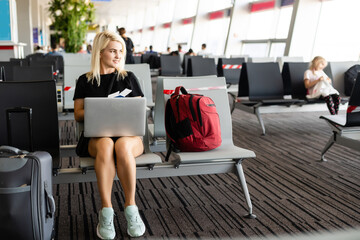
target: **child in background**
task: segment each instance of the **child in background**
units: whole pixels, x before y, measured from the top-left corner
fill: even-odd
[[[305,71],[304,76],[304,83],[305,87],[308,91],[308,94],[305,96],[309,99],[314,99],[318,98],[323,97],[332,116],[333,115],[338,114],[340,99],[339,93],[332,85],[331,79],[327,76],[323,70],[327,66],[327,62],[322,56],[316,56],[311,62],[309,69]]]

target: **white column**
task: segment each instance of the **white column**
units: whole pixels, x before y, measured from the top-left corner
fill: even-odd
[[[33,51],[33,45],[32,28],[31,7],[31,0],[17,0],[17,11],[18,33],[18,41],[27,45],[25,46],[24,47],[24,54],[25,56],[32,53]]]

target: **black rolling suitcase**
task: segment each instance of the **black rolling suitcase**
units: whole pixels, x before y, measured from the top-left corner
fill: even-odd
[[[13,147],[5,146],[0,146],[0,231],[1,239],[26,239],[43,240],[52,239],[54,222],[55,204],[52,194],[52,158],[49,153],[40,151],[29,153]]]

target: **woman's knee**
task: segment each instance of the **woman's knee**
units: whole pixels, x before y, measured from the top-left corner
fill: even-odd
[[[143,147],[141,139],[138,137],[124,137],[120,138],[116,141],[115,146],[116,156],[117,154],[118,158],[123,158],[126,156],[132,156],[136,157],[140,155],[143,151]]]
[[[89,147],[89,151],[92,156],[97,158],[99,157],[103,157],[108,158],[111,156],[112,158],[114,151],[114,143],[112,139],[110,138],[100,138],[98,139],[94,139],[94,141],[90,140]]]

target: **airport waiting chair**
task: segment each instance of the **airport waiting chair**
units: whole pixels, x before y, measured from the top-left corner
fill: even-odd
[[[307,63],[285,63],[282,75],[280,72],[278,63],[269,63],[244,63],[242,69],[239,85],[238,99],[236,105],[239,109],[256,115],[262,129],[262,134],[265,135],[265,127],[261,115],[263,113],[297,112],[318,111],[327,111],[325,100],[312,99],[310,100],[306,99],[306,91],[303,79],[304,72],[307,68]],[[331,78],[331,73],[327,75]],[[343,104],[339,107],[343,109]],[[287,96],[290,92],[291,97]]]
[[[235,108],[235,104],[238,93],[238,85],[240,78],[241,71],[242,65],[245,61],[245,59],[243,58],[219,58],[217,66],[217,70],[218,76],[224,76],[226,80],[227,87],[228,93],[229,94],[231,98],[231,102],[230,104],[232,113]]]
[[[186,169],[183,173],[185,175],[212,174],[222,172],[236,171],[244,193],[249,212],[248,216],[246,217],[253,218],[257,217],[252,213],[252,206],[242,166],[243,160],[255,157],[255,152],[235,146],[232,139],[232,123],[226,88],[225,80],[222,76],[218,78],[205,78],[194,80],[190,78],[183,78],[163,79],[163,87],[165,91],[169,90],[173,90],[178,86],[183,86],[191,93],[204,95],[212,98],[217,108],[220,119],[222,143],[220,147],[209,151],[201,152],[172,152],[170,156],[170,161],[172,158],[172,162],[179,170]],[[170,95],[163,94],[164,104]],[[206,87],[219,87],[219,89],[205,90]]]
[[[53,71],[53,78],[56,80],[58,80],[58,76],[60,72],[58,61],[57,59],[41,58],[36,58],[29,61],[29,67],[38,67],[36,66],[42,67],[51,66]]]
[[[1,61],[0,63],[0,67],[3,67],[3,71],[4,77],[3,81],[13,81],[13,67],[16,66],[20,67],[21,66],[21,62],[11,62]]]
[[[304,100],[306,104],[325,103],[323,99],[307,99],[306,97],[307,93],[307,89],[305,88],[304,81],[304,72],[309,68],[309,62],[285,62],[283,67],[282,76],[284,85],[284,89],[285,95],[290,95],[294,98],[300,99]],[[332,80],[334,82],[332,75],[330,66],[329,65],[323,70]],[[343,105],[349,100],[344,98],[342,100]]]
[[[180,76],[181,74],[181,64],[179,56],[163,55],[161,55],[160,58],[160,75],[163,76]]]
[[[146,53],[141,56],[141,63],[148,63],[150,67],[150,69],[156,69],[160,67],[160,58],[157,53]]]
[[[244,58],[245,62],[248,62],[249,56],[250,55],[230,55],[230,58]]]
[[[183,73],[185,75],[187,75],[189,60],[191,58],[203,58],[202,56],[198,56],[184,55],[184,58],[182,63]]]
[[[30,108],[32,112],[32,126],[29,130],[29,120],[21,111],[12,115],[11,126],[11,145],[21,149],[28,150],[31,143],[29,134],[32,129],[32,145],[34,151],[46,151],[50,153],[53,159],[53,169],[58,169],[60,165],[60,155],[58,117],[56,91],[56,82],[52,80],[48,81],[4,82],[0,82],[0,145],[9,145],[8,140],[8,133],[6,117],[6,109],[15,109],[15,112],[21,108]]]
[[[275,57],[249,57],[247,62],[252,63],[260,63],[271,62],[275,62]]]
[[[217,75],[217,72],[215,62],[213,58],[190,58],[188,61],[187,76],[202,76]]]
[[[4,66],[0,66],[0,81],[5,81],[5,70]]]
[[[281,56],[283,57],[278,57],[276,58],[276,62],[278,62],[280,69],[280,71],[282,71],[284,63],[287,62],[304,62],[304,61],[303,57],[289,56]]]
[[[124,69],[133,72],[139,81],[140,86],[143,92],[146,99],[147,105],[151,110],[153,108],[155,104],[153,100],[152,88],[151,75],[149,64],[143,63],[145,64],[126,64]]]
[[[307,91],[304,84],[304,73],[308,68],[310,63],[306,62],[284,62],[283,66],[282,75],[284,87],[284,94],[287,95],[291,95],[293,99],[294,98],[302,99],[306,100],[306,97]]]
[[[360,151],[360,74],[358,74],[357,78],[350,97],[346,115],[335,115],[321,116],[320,118],[325,120],[331,128],[332,134],[330,138],[321,152],[321,160],[326,161],[324,154],[329,150],[334,143]]]
[[[146,120],[144,123],[146,127],[146,131],[144,137],[143,135],[144,152],[143,154],[136,158],[136,167],[143,167],[143,170],[147,170],[146,169],[150,171],[154,169],[155,164],[159,164],[163,163],[159,155],[152,153],[149,146],[149,135],[148,124]],[[94,170],[95,159],[91,157],[80,157],[80,168],[82,173],[85,174],[90,170]],[[84,124],[82,123],[77,123],[77,136],[79,136],[79,134],[84,128]],[[142,177],[146,177],[146,175]]]
[[[74,107],[74,103],[73,98],[77,79],[83,74],[89,72],[91,68],[91,54],[71,53],[63,53],[64,63],[64,110],[72,110]]]
[[[194,86],[198,86],[197,83],[198,80],[203,78],[210,79],[216,78],[216,74],[212,76],[192,77],[167,77],[159,76],[157,80],[155,101],[154,114],[153,118],[154,122],[153,124],[149,124],[150,136],[150,147],[152,152],[166,152],[166,144],[165,140],[166,136],[165,125],[164,121],[165,117],[165,103],[163,95],[164,90],[163,83],[164,79],[176,80],[183,79],[190,79],[194,82]],[[199,85],[199,87],[201,86],[203,85]]]
[[[28,66],[24,67],[14,66],[13,69],[13,81],[41,81],[54,80],[53,67],[51,66]]]
[[[284,99],[284,93],[283,80],[280,72],[278,63],[272,62],[265,63],[243,63],[241,71],[238,94],[238,97],[246,97],[250,100],[240,100],[237,104],[238,108],[242,110],[256,115],[261,126],[263,135],[265,135],[265,127],[262,119],[261,114],[267,112],[268,107],[273,106],[271,107],[278,106],[289,107],[295,104],[299,104],[304,102],[298,99]],[[279,111],[279,109],[272,109],[272,111]]]
[[[224,76],[226,80],[226,84],[232,85],[236,85],[239,83],[242,65],[245,61],[245,59],[243,58],[219,58],[217,66],[217,72],[219,77]]]
[[[24,58],[18,59],[20,58],[10,58],[10,62],[16,62],[20,64],[20,66],[29,66],[29,62],[28,59]]]
[[[134,64],[141,64],[141,56],[133,56],[134,60]]]

